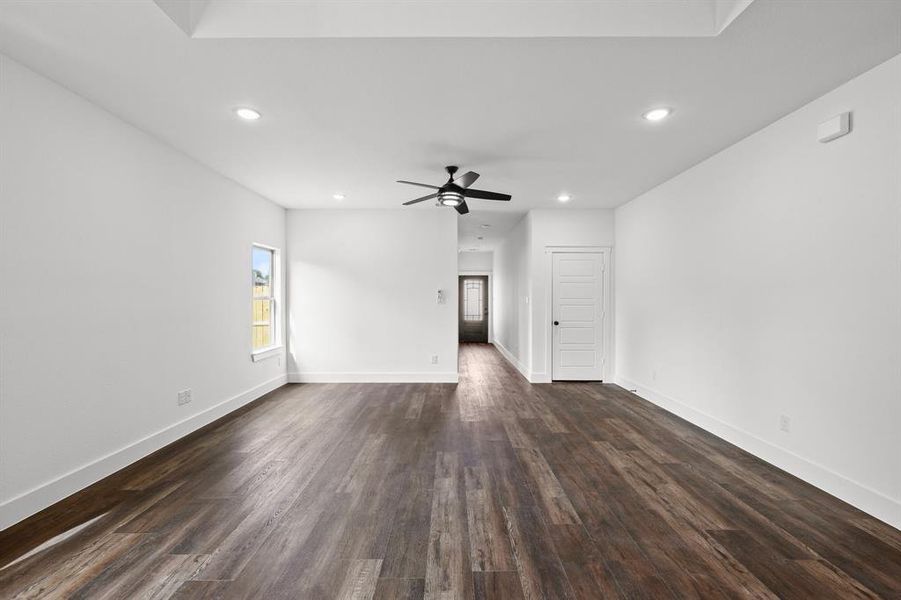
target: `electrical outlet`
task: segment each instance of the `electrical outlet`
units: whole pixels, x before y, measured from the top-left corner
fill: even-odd
[[[431,358],[431,364],[438,364],[439,357],[437,356],[439,355],[432,355]]]
[[[790,432],[791,426],[791,421],[789,417],[785,415],[780,415],[779,420],[779,429],[782,431],[787,433]]]
[[[177,404],[180,406],[191,402],[192,398],[192,391],[191,388],[177,392]]]

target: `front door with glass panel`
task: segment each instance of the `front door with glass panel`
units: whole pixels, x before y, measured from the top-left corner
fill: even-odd
[[[459,321],[459,342],[475,342],[488,343],[488,276],[459,276],[459,306],[460,310]]]

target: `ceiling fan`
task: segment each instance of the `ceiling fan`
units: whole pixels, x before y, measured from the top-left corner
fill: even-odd
[[[466,198],[474,198],[501,201],[511,201],[511,195],[469,188],[478,179],[480,174],[470,171],[455,179],[454,176],[458,169],[458,166],[447,166],[446,170],[449,175],[448,181],[442,186],[438,186],[402,180],[398,180],[398,183],[430,188],[438,191],[402,204],[407,206],[434,198],[438,198],[438,204],[453,207],[461,215],[470,212],[466,203]]]

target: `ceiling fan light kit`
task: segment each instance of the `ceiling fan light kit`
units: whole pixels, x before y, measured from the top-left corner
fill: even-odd
[[[464,202],[464,198],[462,194],[454,191],[439,192],[438,199],[439,203],[445,206],[449,206],[456,207]]]
[[[431,199],[437,198],[437,206],[449,206],[455,208],[460,215],[470,212],[466,202],[466,198],[474,198],[499,201],[508,201],[512,199],[511,195],[481,190],[476,190],[469,187],[480,177],[478,173],[470,171],[455,179],[454,175],[459,169],[455,166],[447,166],[446,170],[449,176],[447,181],[442,187],[398,179],[398,183],[433,189],[437,191],[425,196],[403,203],[406,206],[414,204]]]

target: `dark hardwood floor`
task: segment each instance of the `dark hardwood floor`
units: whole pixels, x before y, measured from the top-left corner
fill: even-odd
[[[310,384],[289,386],[0,534],[0,598],[377,598],[382,599],[593,598],[901,598],[901,533],[613,385],[585,384],[529,385],[491,346],[470,344],[461,349],[461,384]]]

